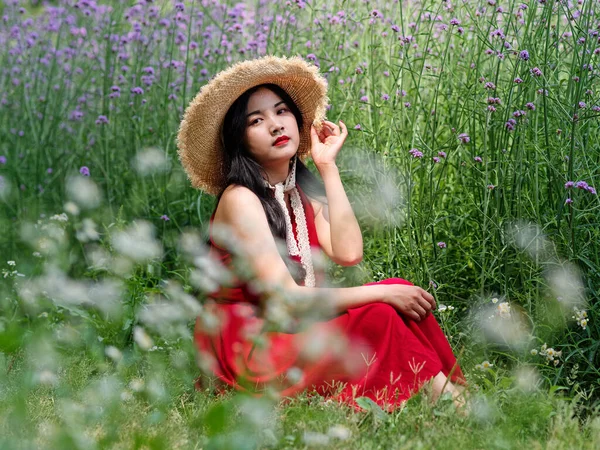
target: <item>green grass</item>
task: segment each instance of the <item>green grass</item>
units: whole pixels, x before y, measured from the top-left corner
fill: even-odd
[[[316,396],[303,395],[282,403],[266,399],[259,400],[244,396],[192,390],[178,369],[171,367],[115,367],[111,364],[99,364],[82,355],[71,354],[65,361],[56,386],[24,386],[23,378],[28,376],[23,360],[19,357],[4,382],[0,404],[4,413],[0,422],[2,448],[103,448],[283,448],[303,448],[324,445],[328,448],[504,448],[597,448],[600,423],[597,416],[579,420],[573,403],[545,391],[525,392],[513,387],[489,387],[473,394],[473,414],[466,417],[457,414],[451,401],[443,399],[433,406],[422,394],[412,398],[404,408],[390,414],[359,412]],[[135,389],[126,380],[142,380],[143,386]],[[160,396],[156,376],[167,393]],[[142,371],[123,378],[123,371]]]

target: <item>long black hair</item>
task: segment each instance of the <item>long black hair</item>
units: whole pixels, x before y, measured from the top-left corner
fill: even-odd
[[[300,110],[285,90],[274,84],[262,84],[248,90],[238,97],[229,109],[224,119],[223,128],[224,161],[227,173],[225,185],[217,197],[219,201],[226,187],[232,184],[244,186],[254,192],[260,200],[266,214],[272,235],[286,241],[286,229],[284,212],[275,198],[272,190],[265,185],[264,180],[266,176],[263,168],[252,156],[245,146],[243,140],[247,126],[246,111],[250,96],[260,88],[265,88],[271,90],[283,100],[295,116],[301,134],[305,125]],[[298,158],[296,164],[296,182],[307,195],[324,203],[327,203],[324,183],[316,177]]]

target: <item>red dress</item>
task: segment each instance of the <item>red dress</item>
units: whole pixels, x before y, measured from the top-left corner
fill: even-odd
[[[238,389],[259,393],[267,389],[275,390],[282,396],[291,396],[310,388],[322,395],[355,405],[353,399],[366,395],[387,410],[392,410],[406,400],[425,383],[441,371],[454,382],[466,383],[448,342],[432,313],[419,323],[402,315],[389,305],[378,302],[350,309],[330,320],[316,322],[307,329],[296,333],[261,331],[264,320],[257,315],[259,299],[247,284],[240,284],[232,288],[222,288],[209,296],[215,300],[212,309],[221,319],[221,326],[216,330],[199,317],[197,321],[194,336],[201,365],[225,383]],[[298,187],[304,207],[311,247],[319,249],[312,206],[305,194]],[[212,235],[213,214],[210,219],[210,232],[211,253],[226,266],[231,265],[232,255],[213,242]],[[413,284],[400,278],[390,278],[378,282],[382,284]],[[324,282],[324,273],[317,273],[317,287]],[[296,237],[295,220],[290,209],[294,234]],[[290,257],[298,262],[300,257]]]

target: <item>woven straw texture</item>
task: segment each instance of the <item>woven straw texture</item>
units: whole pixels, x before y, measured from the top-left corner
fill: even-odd
[[[227,169],[224,165],[221,138],[221,130],[226,113],[235,100],[247,90],[255,86],[267,83],[273,83],[284,89],[298,106],[303,118],[304,126],[301,132],[298,155],[304,161],[310,152],[310,124],[314,123],[319,130],[325,117],[328,100],[326,79],[319,73],[318,68],[299,57],[284,57],[266,56],[261,58],[239,62],[219,73],[204,86],[187,107],[180,125],[177,140],[179,158],[193,186],[216,196],[224,187]]]

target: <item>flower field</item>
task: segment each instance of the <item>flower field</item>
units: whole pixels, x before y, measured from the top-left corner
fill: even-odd
[[[597,448],[600,444],[600,197],[600,0],[532,0],[276,1],[38,1],[0,0],[0,230],[0,416],[0,448],[356,448]],[[219,319],[204,306],[204,295],[233,275],[206,256],[207,223],[216,199],[191,188],[177,157],[176,136],[185,106],[208,80],[231,63],[264,55],[298,55],[319,66],[329,84],[328,120],[346,122],[351,133],[337,161],[364,235],[364,259],[354,268],[325,262],[332,286],[354,286],[390,277],[403,277],[427,289],[437,298],[437,316],[467,377],[472,404],[468,415],[457,414],[449,398],[430,405],[425,391],[413,397],[404,408],[388,415],[364,400],[363,412],[308,394],[282,402],[274,392],[260,398],[219,391],[208,377],[202,390],[193,383],[209,362],[196,352],[191,337],[196,316],[216,327]],[[295,314],[293,301],[279,299],[268,318],[276,328]],[[251,277],[242,261],[235,274]]]

